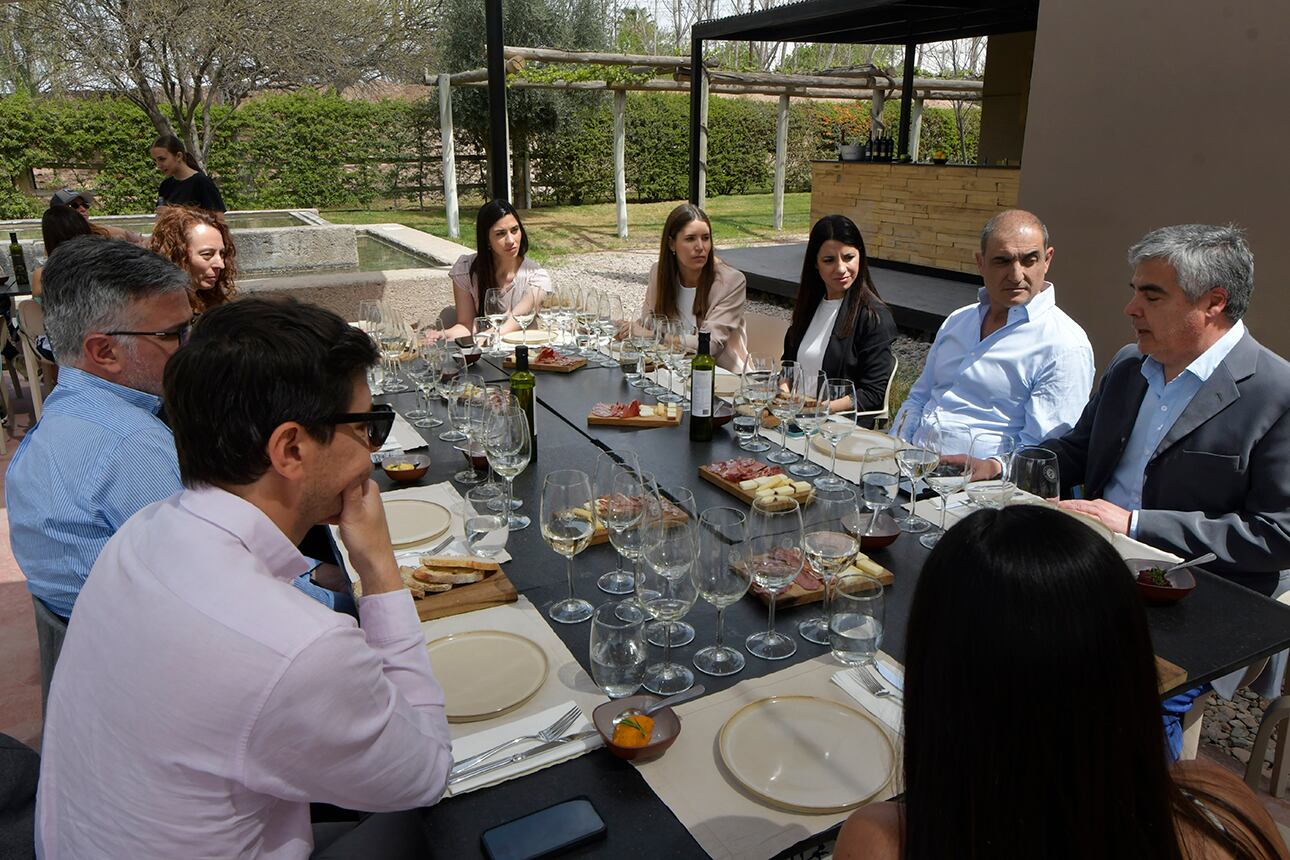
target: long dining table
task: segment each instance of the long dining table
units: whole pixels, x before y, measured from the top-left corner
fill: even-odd
[[[742,455],[729,427],[719,429],[710,443],[691,443],[685,425],[635,431],[586,424],[592,404],[641,398],[639,389],[629,387],[619,369],[588,366],[572,373],[537,373],[537,458],[514,482],[515,493],[534,522],[529,528],[511,533],[506,547],[513,558],[504,568],[517,590],[543,612],[568,591],[563,560],[546,546],[539,531],[538,508],[544,475],[563,468],[592,472],[599,453],[633,451],[662,487],[684,485],[692,491],[699,511],[711,506],[747,507],[742,502],[698,477],[699,465]],[[706,857],[706,853],[630,764],[601,749],[560,764],[481,790],[444,800],[424,812],[435,858],[483,857],[479,835],[488,828],[582,794],[590,798],[607,825],[606,838],[568,853],[568,857]],[[1148,606],[1147,615],[1157,654],[1187,670],[1187,680],[1161,693],[1166,697],[1227,674],[1290,646],[1290,608],[1223,578],[1199,570],[1197,588],[1187,599],[1170,606]],[[907,617],[921,566],[929,551],[908,537],[868,554],[895,574],[895,583],[887,588],[882,650],[903,663]],[[720,678],[695,673],[709,694],[822,655],[829,649],[797,637],[796,625],[819,608],[799,607],[776,611],[776,629],[792,636],[798,649],[788,660],[766,661],[747,654],[747,666],[738,674]],[[575,594],[596,603],[610,597],[596,588],[596,579],[616,565],[616,555],[608,544],[590,547],[575,558]],[[766,628],[767,608],[750,594],[726,610],[726,641],[739,648],[747,635]],[[447,480],[466,463],[461,453],[436,437],[444,427],[421,431],[433,460],[424,485]],[[691,644],[673,647],[673,659],[688,665],[695,651],[715,641],[716,609],[698,601],[686,619],[697,631]],[[550,626],[583,668],[589,672],[589,622],[567,625],[550,622]],[[484,358],[472,370],[491,383],[508,378],[498,359]],[[833,837],[834,826],[811,836],[776,856],[792,856]],[[416,400],[410,393],[378,397],[402,412]],[[378,467],[373,474],[383,491],[394,486]],[[1062,693],[1060,678],[1053,678],[1052,694]],[[441,403],[435,412],[446,419]]]

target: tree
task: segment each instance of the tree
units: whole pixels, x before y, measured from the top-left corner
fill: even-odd
[[[37,3],[6,2],[0,5],[0,93],[22,93],[36,95],[51,88],[53,81],[57,78],[62,64],[54,36],[39,16],[34,13]]]
[[[378,0],[333,0],[325,5],[314,0],[205,0],[201,5],[164,0],[47,0],[35,9],[41,23],[59,36],[69,67],[67,71],[82,87],[120,93],[144,110],[159,133],[176,133],[200,164],[204,165],[222,113],[211,111],[217,102],[236,109],[252,92],[314,86],[343,87],[377,77],[381,57],[407,38],[399,23],[399,4]]]
[[[980,78],[984,73],[987,43],[987,36],[920,45],[916,54],[916,65],[921,68],[927,68],[933,75],[950,78]],[[965,112],[970,109],[966,101],[956,100],[953,106],[960,147],[960,159],[966,164],[968,157]]]

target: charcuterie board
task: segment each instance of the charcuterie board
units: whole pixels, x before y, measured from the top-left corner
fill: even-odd
[[[824,596],[824,586],[822,581],[810,567],[809,563],[804,565],[802,573],[785,589],[779,593],[776,599],[777,608],[785,608],[810,604],[822,601]],[[863,563],[871,569],[866,570],[853,565],[845,570],[843,574],[863,573],[872,577],[885,586],[892,585],[894,581],[894,574],[862,553],[857,558],[857,564]],[[764,602],[769,602],[769,593],[754,584],[749,590]]]
[[[564,356],[549,347],[545,347],[529,358],[529,370],[562,373],[568,373],[586,366],[588,362],[586,358],[578,356]],[[515,363],[513,355],[508,355],[503,362],[503,368],[509,370],[514,369]]]
[[[668,501],[664,500],[664,515],[670,522],[680,522],[689,518],[685,511]],[[609,541],[609,533],[603,520],[598,520],[588,545],[599,545]],[[575,508],[572,513],[585,520],[590,519],[590,512],[585,508]],[[603,498],[597,499],[598,509],[603,513],[608,499]]]
[[[792,486],[792,492],[778,494],[788,498],[792,498],[802,505],[808,504],[814,498],[814,491],[811,485],[804,481],[795,481],[776,466],[767,466],[749,458],[736,458],[699,467],[699,474],[701,478],[717,486],[732,495],[751,505],[757,496],[758,489],[742,487],[743,482],[730,479],[722,475],[733,469],[736,476],[747,473],[751,476],[744,481],[759,481],[765,478],[780,476]],[[762,467],[762,474],[751,475],[753,464]],[[739,469],[742,464],[747,464],[748,469]]]
[[[598,403],[588,415],[587,420],[588,426],[613,426],[634,429],[648,429],[660,427],[679,427],[682,421],[683,411],[678,404],[640,404],[637,400],[627,404],[616,403],[612,404]]]

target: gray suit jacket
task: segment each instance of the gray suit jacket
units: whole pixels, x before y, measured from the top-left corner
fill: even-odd
[[[1267,574],[1290,567],[1290,364],[1260,344],[1247,332],[1193,398],[1155,451],[1146,468],[1137,537],[1144,542],[1189,558],[1213,550],[1219,558],[1207,568],[1226,575]],[[1083,483],[1085,498],[1100,498],[1127,444],[1148,384],[1140,371],[1144,356],[1131,344],[1117,354],[1075,427],[1062,436],[1044,441],[1043,446],[1058,454],[1063,491]]]

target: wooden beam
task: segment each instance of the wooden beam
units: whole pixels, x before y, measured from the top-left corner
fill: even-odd
[[[794,97],[841,100],[861,100],[870,97],[872,90],[866,87],[839,89],[829,89],[813,87],[779,86],[751,84],[734,84],[714,82],[709,87],[710,93],[722,95],[789,95]],[[643,82],[608,83],[604,81],[566,81],[536,82],[521,80],[507,81],[510,89],[539,89],[593,91],[612,90],[665,92],[690,92],[689,83],[665,79],[655,79]],[[980,94],[970,92],[924,92],[916,90],[917,98],[953,101],[980,101]],[[485,82],[472,82],[461,86],[478,87],[484,86]]]
[[[774,168],[773,207],[773,228],[780,231],[783,226],[784,199],[790,96],[783,93],[779,98],[776,131],[776,144]]]
[[[454,131],[450,76],[442,73],[438,78],[441,137],[443,189],[446,220],[450,238],[460,238],[459,214],[456,179]]]
[[[697,206],[702,210],[706,205],[706,184],[708,155],[710,84],[709,78],[705,71],[701,71],[699,82],[700,113],[699,118],[700,133],[698,142],[699,154],[699,177]]]
[[[579,52],[540,48],[507,46],[504,51],[507,59],[525,60],[554,63],[643,66],[670,69],[690,66],[691,62],[689,57],[590,52]],[[715,64],[705,63],[710,67]]]
[[[613,113],[613,158],[614,182],[617,222],[617,235],[624,239],[628,238],[627,205],[625,171],[625,121],[626,93],[623,89],[614,92]]]

